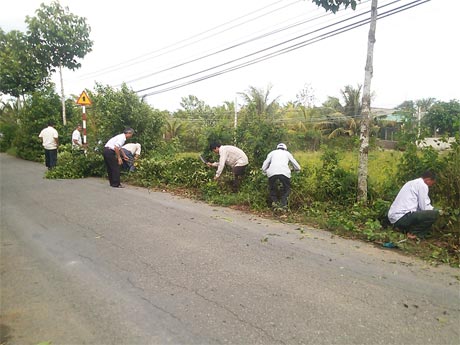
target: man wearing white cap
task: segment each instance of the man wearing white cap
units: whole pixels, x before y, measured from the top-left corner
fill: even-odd
[[[263,173],[267,175],[269,179],[269,185],[270,197],[273,207],[277,207],[278,203],[283,208],[287,208],[287,200],[290,193],[290,185],[291,171],[289,163],[291,163],[295,171],[300,171],[301,167],[290,152],[287,150],[287,146],[283,143],[279,143],[276,150],[271,151],[267,156],[266,160],[263,162],[262,169]],[[278,189],[277,185],[278,180],[281,183],[280,198],[278,198]]]

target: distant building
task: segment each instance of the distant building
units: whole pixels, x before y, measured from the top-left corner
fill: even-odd
[[[372,115],[374,119],[378,121],[380,129],[378,134],[378,138],[383,141],[388,141],[388,143],[380,143],[382,147],[389,148],[393,148],[397,145],[394,142],[395,138],[395,134],[401,129],[401,125],[404,121],[404,114],[397,114],[398,110],[394,109],[384,108],[372,108]]]
[[[451,144],[455,142],[455,138],[454,137],[450,137],[446,139],[440,138],[424,138],[423,140],[417,141],[417,145],[419,148],[430,147],[434,148],[436,150],[443,151],[441,150],[446,150],[451,148]]]

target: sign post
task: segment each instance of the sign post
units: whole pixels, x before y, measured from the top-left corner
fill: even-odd
[[[85,109],[87,105],[91,105],[92,103],[90,99],[85,91],[83,91],[76,102],[76,104],[78,104],[82,106],[82,118],[83,138],[83,145],[86,145],[87,141],[86,124],[87,116],[86,118],[86,113]],[[86,147],[85,149],[85,154],[86,152]]]

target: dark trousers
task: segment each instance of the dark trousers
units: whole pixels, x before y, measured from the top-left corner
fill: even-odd
[[[119,166],[117,157],[115,151],[108,148],[104,148],[103,154],[104,160],[106,167],[110,184],[110,186],[114,187],[118,187],[120,184],[120,166]]]
[[[57,164],[57,149],[50,150],[46,149],[45,150],[45,163],[46,167],[50,170],[54,168]]]
[[[423,237],[427,235],[431,227],[438,217],[439,212],[436,210],[427,210],[423,211],[419,211],[406,214],[393,225],[402,232],[405,233],[409,232],[420,237]]]
[[[128,158],[128,160],[123,160],[123,162],[122,167],[127,170],[131,172],[133,172],[135,171],[134,160],[134,156],[129,150],[122,148],[121,149],[125,154]]]
[[[242,177],[244,176],[247,165],[243,166],[236,166],[232,168],[232,171],[234,178],[232,182],[232,190],[234,193],[238,192],[240,184],[241,184]]]
[[[280,203],[282,207],[287,207],[287,200],[290,193],[291,186],[290,182],[290,178],[284,175],[280,174],[278,175],[274,175],[269,178],[269,186],[270,198],[272,202],[277,203],[280,199]],[[278,191],[278,180],[281,184],[281,187]],[[278,200],[278,194],[281,195]]]

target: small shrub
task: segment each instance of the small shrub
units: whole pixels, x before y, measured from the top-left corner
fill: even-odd
[[[89,152],[85,155],[83,152],[61,151],[58,154],[58,162],[56,167],[52,170],[47,171],[45,175],[46,178],[55,179],[74,179],[92,176],[104,176],[106,171],[102,155],[93,152]]]

